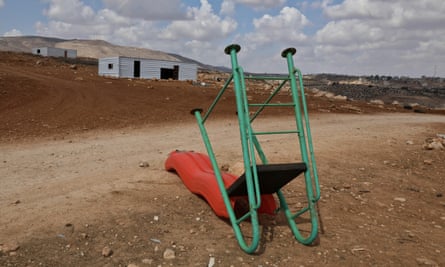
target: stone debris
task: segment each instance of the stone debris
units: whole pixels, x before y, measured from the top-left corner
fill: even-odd
[[[433,164],[433,160],[429,159],[425,159],[427,160],[424,160],[424,164],[427,165],[432,165]]]
[[[384,101],[378,99],[374,99],[370,101],[371,104],[380,105],[384,105],[385,104]]]
[[[400,197],[396,197],[395,196],[394,201],[403,202],[401,203],[406,202],[406,198]]]
[[[144,264],[152,265],[151,264],[153,263],[153,259],[151,259],[145,258],[147,259],[143,259],[142,262]]]
[[[214,267],[215,263],[215,258],[214,257],[210,257],[209,260],[208,267]]]
[[[150,166],[148,162],[144,161],[140,161],[142,162],[139,162],[139,167],[144,168],[146,168]]]
[[[20,247],[20,245],[16,242],[8,242],[10,243],[0,244],[0,251],[4,253],[9,253],[17,251]]]
[[[346,96],[340,95],[336,95],[334,98],[335,100],[346,101],[348,100],[348,97]]]
[[[220,168],[220,170],[224,172],[228,172],[230,168],[231,167],[227,164],[223,164]]]
[[[110,257],[113,253],[113,251],[110,247],[106,246],[102,249],[102,256],[106,257]]]
[[[164,251],[163,256],[163,258],[167,260],[171,260],[176,258],[175,251],[172,249],[168,248]]]
[[[435,262],[429,259],[425,258],[417,258],[416,261],[419,266],[431,266],[438,267],[439,265]]]
[[[437,134],[436,137],[431,137],[426,139],[423,145],[423,148],[426,150],[441,150],[445,149],[445,135],[443,134]]]

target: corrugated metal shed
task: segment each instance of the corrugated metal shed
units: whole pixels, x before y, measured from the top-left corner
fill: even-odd
[[[189,63],[170,61],[157,60],[140,58],[122,57],[110,57],[108,58],[100,58],[98,71],[100,76],[106,76],[126,78],[143,78],[150,79],[154,78],[159,79],[190,80],[197,80],[197,65]]]
[[[66,49],[51,47],[39,47],[35,48],[32,48],[32,53],[36,55],[46,56],[53,57],[75,58],[77,57],[77,50],[70,49]]]

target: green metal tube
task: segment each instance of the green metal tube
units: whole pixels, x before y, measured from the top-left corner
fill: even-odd
[[[301,235],[295,222],[294,217],[287,206],[285,199],[281,192],[278,193],[280,202],[284,204],[284,211],[289,223],[291,230],[298,241],[304,244],[311,244],[318,234],[318,220],[314,202],[312,183],[312,179],[309,165],[304,174],[305,178],[306,190],[311,221],[311,231],[309,236],[305,238]],[[306,143],[305,131],[301,114],[300,100],[305,98],[304,93],[300,98],[297,86],[294,70],[295,70],[292,54],[296,52],[288,49],[288,50],[283,51],[288,53],[282,56],[287,59],[288,70],[292,93],[292,97],[295,104],[296,123],[299,131],[298,138],[299,136],[300,150],[302,159],[306,164],[310,164]],[[304,109],[302,113],[306,113]]]
[[[228,46],[225,51],[229,53],[231,58],[232,72],[235,90],[236,103],[237,107],[241,144],[243,153],[243,157],[247,189],[248,192],[249,210],[252,228],[252,238],[251,245],[247,246],[242,236],[237,234],[237,238],[240,245],[245,252],[250,253],[255,251],[259,244],[260,235],[259,234],[259,224],[257,212],[255,208],[257,200],[254,194],[255,193],[252,175],[251,160],[249,157],[249,145],[246,136],[246,130],[248,127],[246,119],[246,112],[244,102],[245,96],[242,92],[242,88],[241,80],[242,72],[238,63],[236,54],[239,50],[239,46]]]
[[[313,148],[311,129],[309,121],[306,101],[304,96],[302,98],[302,102],[304,118],[306,124],[307,140],[308,147],[311,160],[312,171],[314,183],[316,194],[313,198],[313,201],[316,202],[319,200],[321,195],[317,168],[314,154],[315,155]],[[299,79],[299,83],[300,91],[301,95],[303,96],[305,95],[302,75],[300,70],[299,69],[295,69],[295,71],[298,75]]]
[[[233,76],[230,76],[228,80],[225,83],[222,89],[221,89],[216,97],[210,106],[203,118],[203,123],[205,123],[205,122],[208,118],[216,105],[217,104],[224,93],[226,89],[227,89],[233,78]]]
[[[253,253],[258,246],[259,242],[259,235],[257,239],[255,234],[253,235],[252,242],[250,246],[245,242],[244,238],[234,211],[231,205],[230,199],[227,193],[216,159],[213,149],[210,143],[206,129],[205,129],[201,115],[199,111],[195,111],[194,115],[195,115],[206,149],[213,167],[214,172],[220,192],[222,195],[224,203],[228,212],[230,221],[235,234],[235,236],[241,248],[248,253]],[[255,228],[253,224],[252,226],[253,230],[258,232],[258,224]]]
[[[249,106],[247,98],[247,89],[245,83],[244,73],[242,67],[238,66],[237,70],[238,70],[241,87],[239,91],[243,98],[237,98],[236,101],[241,101],[244,108],[242,114],[244,121],[247,133],[247,135],[241,137],[243,138],[247,138],[248,150],[242,152],[249,155],[249,166],[256,166],[255,150],[256,148],[261,150],[261,146],[257,146],[254,142],[255,137],[253,133],[249,116]],[[261,195],[257,170],[256,168],[252,168],[252,182],[253,186],[252,190],[254,194],[255,202],[250,202],[251,209],[257,210],[261,205]],[[241,113],[238,109],[239,115]]]

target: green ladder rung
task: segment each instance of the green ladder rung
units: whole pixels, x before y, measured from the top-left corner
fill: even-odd
[[[287,81],[291,79],[287,76],[245,76],[243,77],[247,80],[273,80],[275,81],[280,80]]]
[[[297,134],[301,132],[297,130],[285,130],[283,131],[266,131],[252,132],[253,135],[266,135],[283,134],[290,134],[297,133]]]

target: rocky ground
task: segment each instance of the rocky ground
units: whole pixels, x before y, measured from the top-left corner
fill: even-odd
[[[0,266],[346,266],[444,266],[445,218],[444,144],[445,125],[444,112],[427,105],[392,104],[378,98],[367,101],[351,100],[352,96],[339,92],[329,93],[319,82],[307,87],[307,95],[322,193],[319,205],[320,239],[314,246],[304,246],[295,241],[280,214],[262,218],[262,239],[260,249],[251,256],[241,251],[227,222],[215,216],[204,200],[190,193],[175,174],[164,170],[164,162],[170,151],[177,149],[205,151],[195,121],[188,111],[197,107],[208,107],[224,80],[226,74],[201,72],[199,82],[154,81],[98,78],[95,65],[83,65],[13,53],[1,53],[0,80]],[[239,163],[240,157],[233,97],[229,89],[208,125],[220,165],[232,167]],[[291,147],[295,140],[287,137],[272,137],[263,139],[270,161],[285,162],[297,160],[298,156]],[[265,114],[257,126],[272,129],[289,125],[289,111],[282,109]],[[291,204],[298,207],[305,203],[300,179],[296,179],[283,189]],[[248,88],[253,102],[269,96],[271,84],[253,84]],[[278,96],[278,101],[286,101],[288,94],[286,90]],[[303,220],[299,224],[304,230],[309,226]],[[242,228],[249,229],[249,223],[245,223]]]

